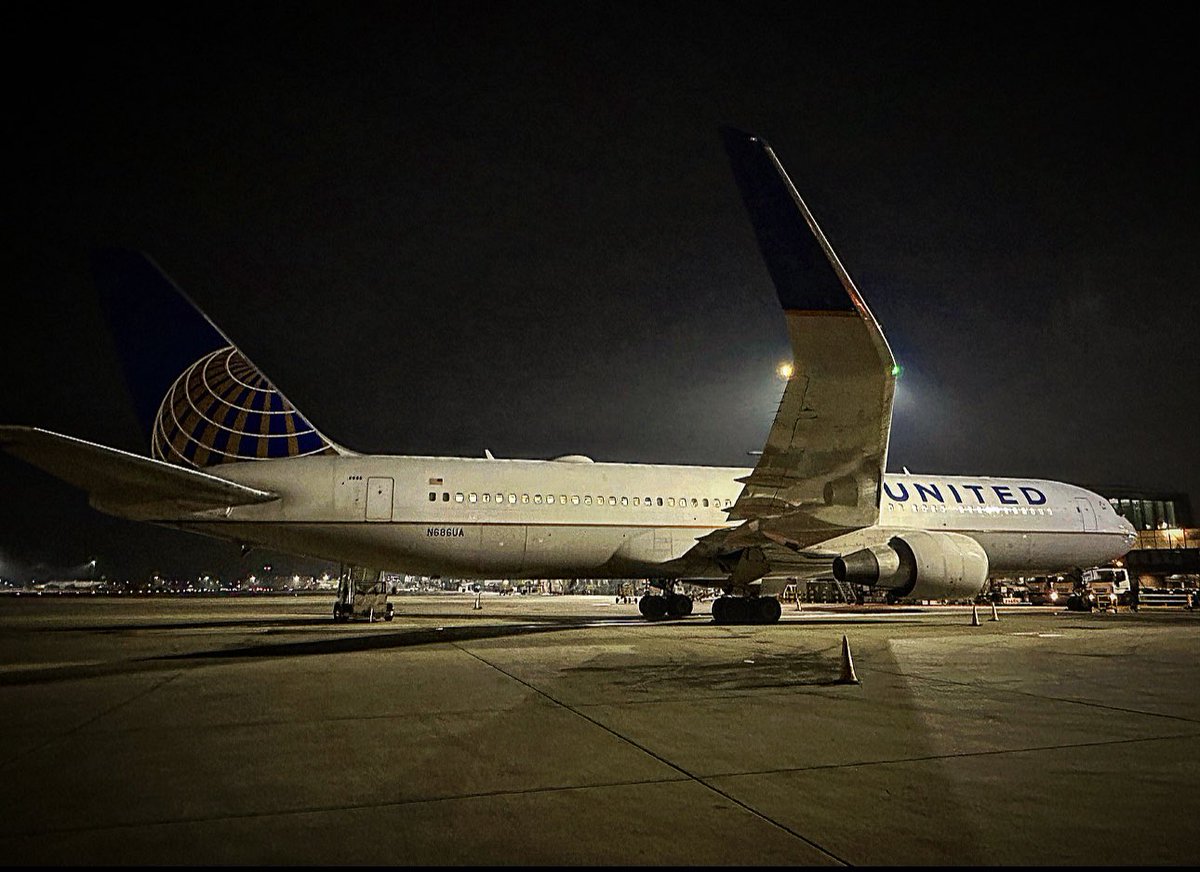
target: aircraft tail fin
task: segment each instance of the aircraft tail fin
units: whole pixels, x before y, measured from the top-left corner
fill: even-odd
[[[149,437],[151,457],[178,465],[199,469],[229,462],[346,452],[319,432],[256,367],[143,252],[110,248],[93,255],[93,272],[139,418]]]

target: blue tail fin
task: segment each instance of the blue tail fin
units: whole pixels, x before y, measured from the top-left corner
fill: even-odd
[[[183,466],[202,468],[233,461],[339,453],[339,449],[316,429],[147,256],[139,252],[111,248],[93,256],[93,272],[137,412],[150,440],[151,456]]]

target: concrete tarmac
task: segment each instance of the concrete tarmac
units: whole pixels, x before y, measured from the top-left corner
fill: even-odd
[[[1026,607],[1000,608],[1000,622],[971,628],[969,608],[839,611],[786,605],[781,623],[771,627],[716,627],[704,602],[684,621],[646,624],[633,606],[602,597],[485,597],[451,596],[397,597],[394,623],[333,625],[331,598],[0,598],[0,858],[4,863],[737,864],[1177,864],[1200,861],[1200,614],[1174,611],[1087,615]],[[842,634],[849,638],[861,685],[838,685]]]

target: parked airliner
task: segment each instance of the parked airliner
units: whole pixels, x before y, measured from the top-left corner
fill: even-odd
[[[1101,564],[1126,553],[1136,534],[1101,496],[1068,484],[1034,479],[885,473],[897,367],[877,322],[769,145],[760,138],[727,127],[721,132],[734,175],[783,309],[794,357],[775,421],[753,469],[594,462],[577,454],[549,460],[361,455],[332,442],[313,426],[242,352],[142,253],[114,249],[95,256],[93,269],[140,416],[149,435],[149,458],[31,427],[0,426],[0,447],[87,491],[93,507],[111,514],[379,570],[468,578],[645,578],[664,592],[641,598],[641,612],[650,619],[691,614],[692,600],[675,590],[681,580],[720,589],[712,614],[716,623],[771,623],[780,617],[778,595],[790,579],[826,577],[886,589],[891,597],[968,598],[979,594],[991,573],[1036,574]]]

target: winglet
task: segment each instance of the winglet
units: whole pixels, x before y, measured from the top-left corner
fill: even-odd
[[[774,283],[784,310],[810,312],[859,312],[863,317],[874,321],[865,302],[768,143],[761,138],[729,126],[722,126],[721,134],[734,176],[754,228],[759,248]]]

